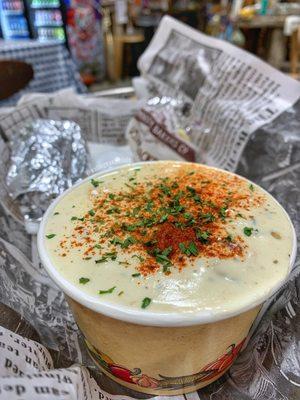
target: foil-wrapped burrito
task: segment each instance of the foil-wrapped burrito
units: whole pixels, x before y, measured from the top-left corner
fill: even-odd
[[[80,126],[74,122],[66,120],[58,121],[43,119],[38,119],[25,125],[14,135],[10,145],[11,151],[10,166],[7,174],[6,181],[10,195],[19,202],[21,212],[24,217],[24,221],[31,234],[37,227],[35,223],[41,218],[51,200],[73,184],[87,173],[88,166],[86,145],[82,135]]]

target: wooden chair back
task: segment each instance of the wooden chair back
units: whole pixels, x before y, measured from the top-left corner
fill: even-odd
[[[0,60],[0,101],[8,98],[19,91],[27,86],[29,82],[34,78],[34,72],[32,66],[26,62],[14,60]]]
[[[300,26],[292,33],[291,37],[290,46],[290,71],[293,77],[298,77],[299,58],[300,48]]]

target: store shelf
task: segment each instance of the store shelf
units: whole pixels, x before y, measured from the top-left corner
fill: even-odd
[[[61,22],[59,23],[44,23],[38,24],[40,23],[35,23],[35,27],[38,28],[56,28],[63,27],[63,23]]]
[[[22,10],[9,10],[5,9],[7,10],[1,10],[2,12],[5,16],[9,16],[11,15],[13,16],[22,15],[24,14],[24,10],[20,9]]]

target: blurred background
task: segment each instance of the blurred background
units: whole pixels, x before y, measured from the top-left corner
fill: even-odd
[[[79,92],[103,90],[130,85],[131,77],[138,75],[137,60],[149,43],[163,15],[168,14],[204,33],[230,42],[251,52],[285,73],[298,79],[298,54],[300,50],[300,2],[282,2],[278,0],[215,0],[211,1],[199,0],[0,0],[0,96],[1,100],[7,99],[20,88],[34,79],[35,83],[31,85],[31,90],[47,92],[51,92],[74,84]],[[14,64],[19,76],[9,87],[7,80],[7,67],[11,72],[12,64],[8,65],[8,61],[17,60],[26,62],[26,67]],[[75,75],[79,72],[81,79]]]

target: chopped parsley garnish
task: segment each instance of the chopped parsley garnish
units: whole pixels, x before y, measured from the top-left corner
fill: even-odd
[[[203,221],[207,223],[212,222],[214,222],[216,218],[215,217],[212,213],[206,213],[204,214],[200,214],[200,218],[204,220]]]
[[[111,193],[109,193],[109,198],[112,200],[116,199],[115,198],[115,194]]]
[[[79,280],[80,285],[81,284],[85,284],[89,282],[90,280],[90,279],[85,277],[81,277]]]
[[[122,296],[120,295],[124,294],[124,291],[120,291],[118,294],[118,296]]]
[[[110,242],[112,244],[116,245],[120,245],[122,249],[123,248],[127,248],[131,245],[135,243],[136,243],[136,239],[131,236],[129,236],[123,241],[118,237],[113,238]]]
[[[255,185],[251,184],[250,183],[249,188],[253,193],[254,189],[254,186]]]
[[[95,215],[95,211],[92,209],[88,211],[88,212],[90,216],[94,216]]]
[[[192,187],[188,186],[185,188],[190,192],[192,196],[196,194],[196,190]]]
[[[113,238],[110,242],[111,244],[118,245],[122,245],[123,243],[123,241],[118,237]]]
[[[125,265],[128,266],[131,264],[129,262],[125,261],[119,261],[117,262],[121,265]]]
[[[108,209],[106,213],[109,214],[118,213],[118,215],[121,211],[118,207],[114,206],[112,207],[109,209]]]
[[[116,260],[117,256],[117,252],[109,252],[105,253],[102,257],[102,258],[95,260],[95,262],[96,264],[105,262],[109,259],[114,260],[112,261]]]
[[[121,245],[122,248],[126,248],[135,243],[136,241],[132,236],[128,236],[130,237],[127,237]]]
[[[246,219],[241,213],[237,213],[236,216],[240,218]]]
[[[198,249],[195,243],[194,242],[190,242],[187,247],[184,243],[179,243],[179,247],[182,252],[188,256],[195,255],[193,256],[197,256],[199,253]]]
[[[207,243],[209,239],[210,233],[211,232],[198,230],[197,229],[196,234],[197,239],[198,239],[203,243]]]
[[[246,227],[243,229],[244,234],[249,237],[249,235],[250,237],[252,233],[254,229],[255,228]]]
[[[147,211],[152,211],[153,205],[154,205],[153,201],[148,201],[145,208]]]
[[[167,269],[172,265],[171,261],[168,257],[171,252],[172,252],[173,248],[171,246],[163,250],[156,249],[153,251],[153,255],[155,256],[157,262],[163,266],[163,271],[166,272],[166,268]]]
[[[228,234],[226,238],[226,241],[231,242],[233,241],[233,238],[231,234]]]
[[[51,233],[53,234],[47,234],[46,237],[47,239],[51,239],[55,237],[57,235],[55,234]]]
[[[193,215],[191,213],[187,212],[183,214],[183,216],[184,218],[189,220],[192,219],[193,219]]]
[[[145,309],[146,308],[150,305],[151,301],[152,300],[148,297],[145,297],[142,301],[141,308]]]
[[[71,216],[71,221],[73,221],[79,219],[75,216],[73,216],[72,218]]]
[[[165,220],[166,222],[168,218],[168,214],[164,214],[164,216],[163,214],[159,221],[161,223],[165,222]]]
[[[130,276],[134,277],[137,277],[141,276],[141,273],[135,273]]]
[[[92,178],[91,180],[91,184],[95,187],[98,187],[100,183],[103,183],[103,181],[100,181]]]
[[[226,214],[227,209],[228,208],[224,206],[220,208],[219,213],[220,216],[223,221],[225,220],[227,213]]]
[[[99,290],[99,292],[98,292],[100,295],[105,294],[111,294],[116,288],[116,286],[113,287],[107,290]]]
[[[167,186],[163,184],[161,184],[159,185],[159,189],[161,189],[161,190],[165,195],[170,196],[171,194],[170,188]]]
[[[96,244],[94,247],[98,249],[102,249],[102,246],[100,244]]]
[[[55,212],[54,215],[59,215],[59,212]]]

